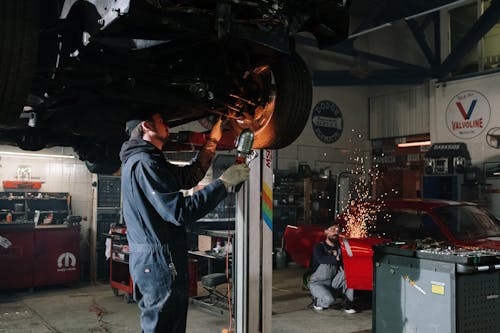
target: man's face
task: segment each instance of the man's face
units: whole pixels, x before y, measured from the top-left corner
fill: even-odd
[[[164,143],[168,140],[169,134],[169,128],[167,124],[159,113],[155,113],[152,117],[154,128],[154,136],[155,138],[160,140]]]
[[[339,226],[335,225],[333,226],[331,226],[325,230],[325,237],[331,241],[337,240],[340,230]]]

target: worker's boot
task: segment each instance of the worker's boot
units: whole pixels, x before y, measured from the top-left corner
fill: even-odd
[[[347,300],[345,301],[345,305],[344,312],[345,312],[349,314],[353,314],[357,312],[352,301]]]

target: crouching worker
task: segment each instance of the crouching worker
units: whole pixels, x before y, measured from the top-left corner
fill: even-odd
[[[313,271],[308,286],[313,298],[313,306],[314,310],[319,311],[323,310],[331,306],[335,301],[333,290],[340,290],[344,296],[345,302],[345,307],[344,311],[351,314],[357,312],[353,307],[353,303],[354,289],[347,288],[342,259],[342,254],[339,239],[339,234],[340,228],[338,224],[334,224],[324,230],[326,238],[325,240],[316,244],[313,251],[312,266]]]
[[[161,113],[154,113],[148,117],[127,122],[130,135],[130,139],[123,144],[121,153],[122,171],[123,214],[127,227],[127,236],[130,248],[129,267],[134,285],[134,296],[141,310],[140,319],[143,333],[184,333],[186,329],[186,319],[188,307],[188,266],[186,225],[194,222],[215,208],[228,194],[228,189],[248,179],[249,169],[245,164],[231,166],[219,178],[190,196],[184,196],[179,190],[193,188],[204,176],[212,161],[217,143],[221,139],[222,133],[220,119],[214,126],[207,142],[190,165],[182,167],[169,163],[162,154],[162,148],[169,136],[169,128]]]

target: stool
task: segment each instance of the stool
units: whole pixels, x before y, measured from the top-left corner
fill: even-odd
[[[222,301],[227,301],[227,296],[217,290],[217,287],[220,285],[228,282],[227,279],[226,274],[222,273],[211,273],[213,274],[204,275],[201,279],[202,287],[207,290],[209,294],[206,296],[213,305]]]

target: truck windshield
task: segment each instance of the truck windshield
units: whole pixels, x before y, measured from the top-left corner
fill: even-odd
[[[447,206],[434,209],[435,213],[439,216],[440,220],[446,225],[454,236],[458,239],[466,240],[466,239],[491,237],[500,236],[500,220],[498,219],[486,210],[476,206],[462,205],[460,206]]]

